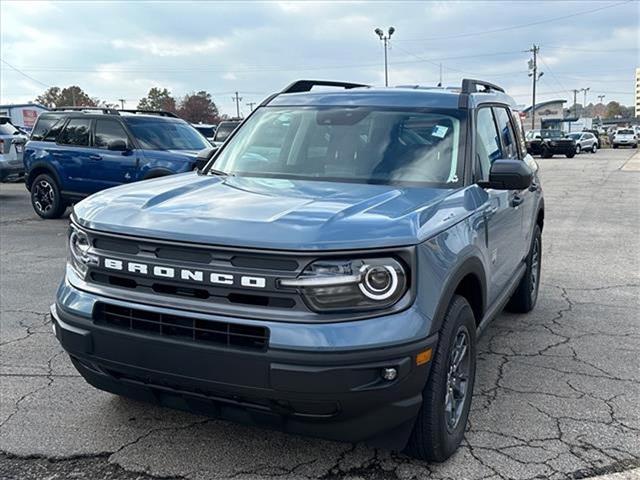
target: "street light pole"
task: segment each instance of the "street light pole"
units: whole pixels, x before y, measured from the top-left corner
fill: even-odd
[[[587,95],[587,93],[590,89],[590,87],[585,87],[587,88],[582,88],[581,91],[582,91],[584,95],[583,100],[583,113],[586,107]]]
[[[376,28],[374,31],[383,42],[384,48],[384,62],[385,82],[385,86],[388,86],[388,52],[387,54],[388,47],[388,43],[391,37],[395,31],[395,27],[389,27],[386,35],[380,28]]]
[[[605,97],[604,93],[603,95],[599,95],[597,96],[599,100],[599,103],[603,103],[603,100]]]

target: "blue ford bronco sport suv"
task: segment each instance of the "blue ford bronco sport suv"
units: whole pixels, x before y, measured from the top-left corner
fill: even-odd
[[[532,310],[538,296],[544,205],[535,161],[527,154],[519,118],[513,111],[514,101],[498,86],[475,80],[464,80],[461,88],[372,88],[358,84],[301,80],[261,103],[201,170],[109,189],[76,204],[70,221],[68,266],[51,311],[55,334],[84,378],[97,389],[242,422],[256,423],[290,432],[402,450],[419,458],[442,462],[455,451],[464,435],[475,378],[477,336],[505,306],[518,313]],[[313,89],[315,85],[344,87],[338,90]]]
[[[24,151],[25,180],[35,212],[42,218],[59,218],[65,211],[67,206],[99,190],[134,181],[190,171],[197,167],[196,155],[199,151],[210,146],[209,142],[189,124],[172,113],[163,111],[133,110],[119,110],[97,107],[61,107],[40,115]]]

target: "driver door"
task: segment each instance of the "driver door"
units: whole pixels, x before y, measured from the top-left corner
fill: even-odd
[[[486,224],[487,234],[486,244],[489,269],[488,276],[490,283],[488,291],[491,304],[507,286],[522,259],[523,244],[522,233],[522,212],[520,208],[520,199],[517,191],[509,190],[499,190],[487,188],[488,199],[483,212]],[[490,168],[493,161],[504,158],[510,158],[511,152],[508,146],[501,143],[501,131],[492,107],[484,107],[477,110],[475,127],[476,131],[475,152],[475,181],[488,181]]]

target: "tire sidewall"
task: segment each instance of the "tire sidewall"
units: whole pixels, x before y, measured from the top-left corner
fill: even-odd
[[[445,370],[437,385],[430,385],[435,398],[432,404],[435,408],[431,415],[438,415],[437,429],[436,433],[440,440],[444,456],[448,457],[456,451],[464,436],[472,399],[475,380],[476,358],[476,326],[471,307],[462,297],[457,296],[452,300],[451,308],[448,312],[448,318],[443,327],[437,353],[439,364],[443,366]],[[450,354],[455,342],[458,332],[465,328],[469,339],[469,353],[470,359],[469,380],[465,402],[461,416],[456,427],[450,432],[445,415],[445,398],[447,387],[447,374]]]
[[[48,174],[39,174],[32,183],[31,194],[31,200],[32,206],[37,215],[45,219],[58,218],[63,212],[65,208],[58,184],[52,176]],[[41,181],[45,181],[50,184],[54,194],[53,202],[51,208],[45,211],[43,211],[37,207],[35,197],[36,187]]]

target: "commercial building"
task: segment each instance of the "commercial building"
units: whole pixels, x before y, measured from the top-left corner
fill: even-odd
[[[565,118],[564,111],[564,104],[567,100],[559,99],[537,103],[535,106],[535,123],[532,129],[532,123],[531,119],[533,110],[531,106],[524,109],[522,112],[524,114],[523,123],[525,130],[538,129],[546,129],[551,128],[560,130],[562,122],[574,120],[572,119]]]
[[[16,126],[28,131],[32,129],[39,114],[49,109],[39,104],[31,103],[27,104],[16,104],[0,105],[0,116],[6,116],[11,118],[11,123]]]

